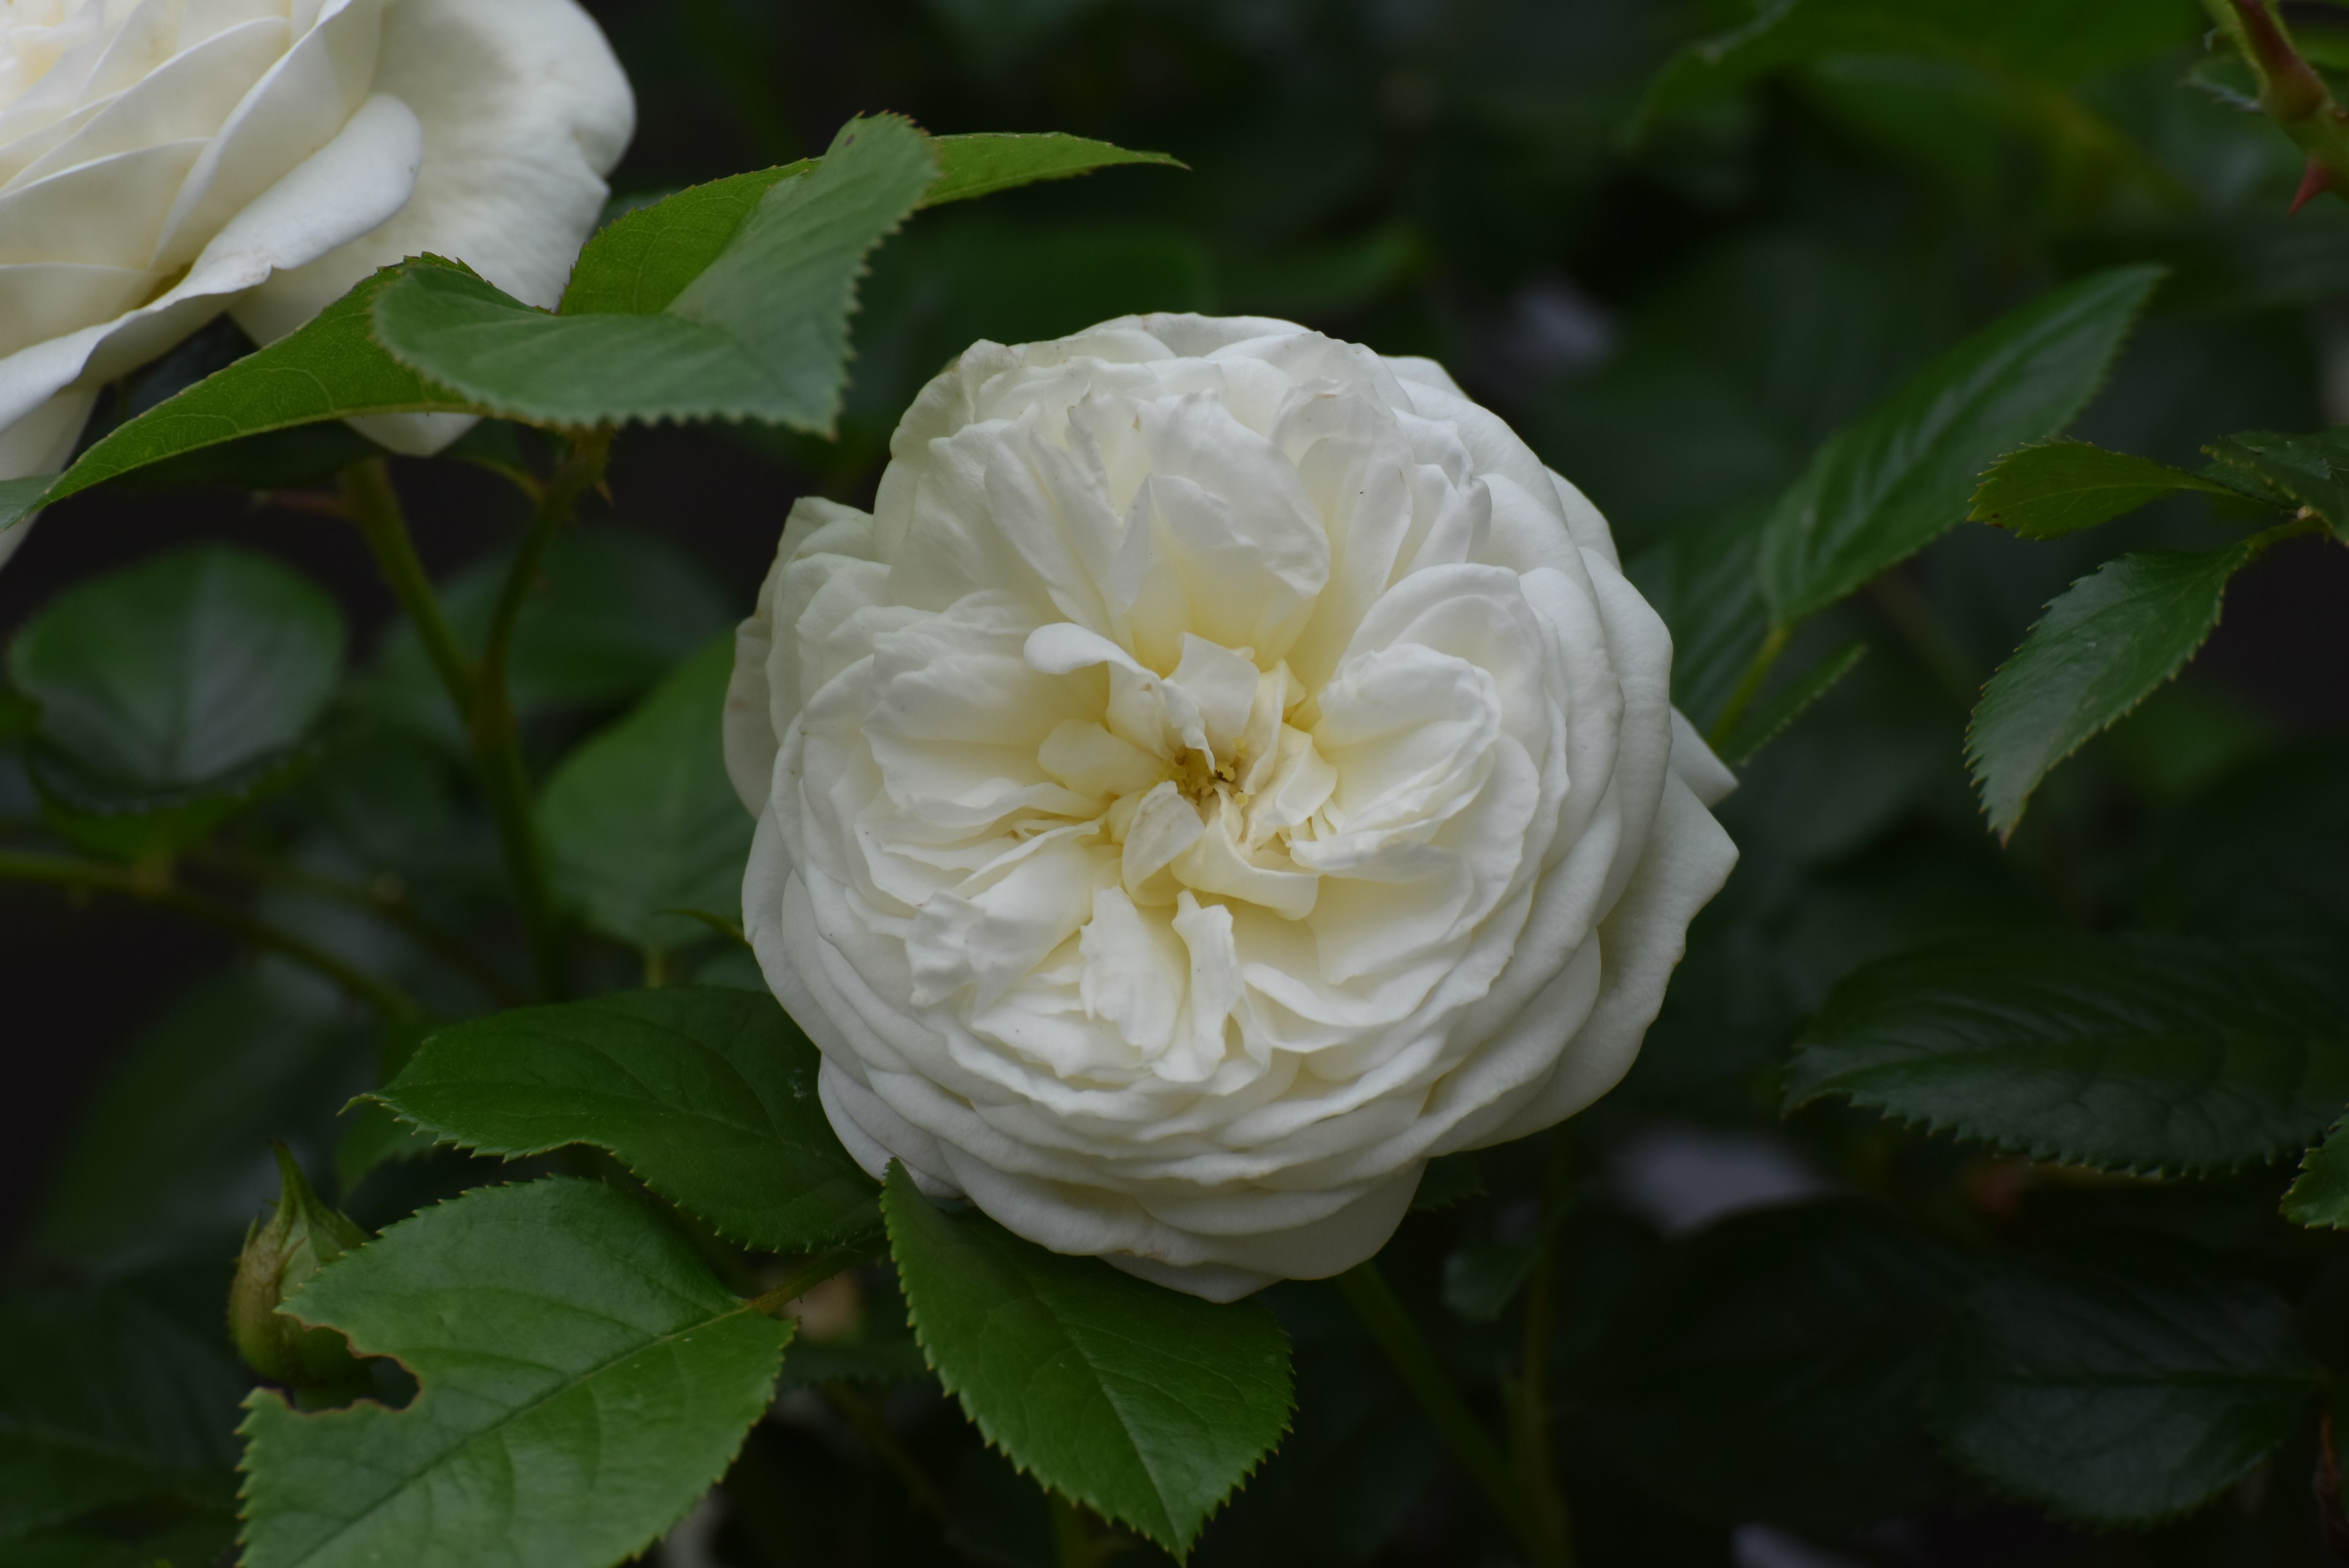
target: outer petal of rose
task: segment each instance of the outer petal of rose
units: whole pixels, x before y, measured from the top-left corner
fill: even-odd
[[[236,310],[238,322],[261,341],[273,341],[306,321],[378,268],[428,251],[460,259],[506,292],[536,306],[554,306],[609,192],[604,182],[633,135],[636,107],[627,81],[599,27],[573,0],[405,0],[387,13],[375,87],[412,107],[424,130],[424,159],[412,198],[391,220],[256,289]],[[450,416],[388,416],[360,427],[396,451],[435,452],[462,433],[468,421]]]
[[[421,153],[420,130],[413,114],[395,99],[368,99],[336,139],[245,209],[207,246],[180,284],[149,305],[107,323],[35,345],[0,361],[0,480],[53,472],[69,456],[100,384],[167,349],[277,269],[301,265],[383,221],[408,198]],[[32,518],[0,533],[0,565],[23,545]]]

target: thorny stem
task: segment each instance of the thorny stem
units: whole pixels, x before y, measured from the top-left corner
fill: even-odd
[[[2349,197],[2349,113],[2335,104],[2322,77],[2299,54],[2268,0],[2203,0],[2218,28],[2233,41],[2253,70],[2260,86],[2260,103],[2266,114],[2308,157],[2308,170],[2292,206],[2295,211],[2323,190]]]
[[[177,884],[166,868],[160,877],[148,867],[126,868],[60,856],[0,853],[0,878],[119,895],[173,910],[316,971],[388,1017],[415,1016],[421,1011],[417,1002],[398,987],[364,971],[299,936]]]
[[[1337,1277],[1337,1283],[1392,1366],[1455,1453],[1469,1479],[1480,1489],[1538,1568],[1572,1568],[1573,1555],[1567,1538],[1548,1532],[1541,1509],[1528,1497],[1515,1469],[1464,1400],[1373,1262],[1366,1262]]]

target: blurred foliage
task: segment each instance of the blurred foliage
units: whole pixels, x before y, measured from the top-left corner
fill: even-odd
[[[2168,0],[608,0],[595,5],[638,86],[644,130],[615,185],[621,202],[817,153],[848,114],[895,109],[933,131],[1061,130],[1174,154],[1189,167],[1103,174],[924,215],[873,265],[836,442],[743,425],[722,437],[759,478],[704,535],[728,560],[765,550],[792,493],[868,498],[899,411],[971,340],[1047,338],[1129,309],[1264,312],[1446,365],[1609,514],[1630,574],[1675,626],[1681,706],[1720,714],[1768,624],[1752,571],[1755,528],[1822,444],[1952,345],[2041,292],[2109,266],[2154,262],[2170,275],[2075,433],[2114,450],[2191,470],[2227,431],[2316,430],[2349,416],[2349,202],[2286,215],[2302,156],[2251,104],[2249,73],[2202,48],[2203,14]],[[2039,543],[1965,526],[1794,633],[1773,695],[1817,701],[1758,753],[1722,814],[1744,850],[1626,1084],[1568,1129],[1574,1203],[1554,1234],[1553,1414],[1582,1561],[1598,1568],[2326,1563],[2345,1533],[2332,1433],[2310,1390],[2349,1369],[2349,1254],[2279,1218],[2289,1159],[2182,1182],[2029,1160],[1895,1125],[1832,1095],[1782,1111],[1788,1054],[1839,986],[1922,948],[2123,930],[2259,946],[2263,963],[2323,967],[2349,931],[2343,556],[2317,541],[2285,544],[2237,585],[2213,652],[2049,776],[2008,846],[1992,838],[1968,784],[1967,714],[2051,597],[2122,549],[2227,547],[2241,524],[2190,493],[2085,534]],[[238,1223],[270,1188],[270,1138],[347,1178],[336,1204],[377,1226],[478,1181],[486,1168],[333,1112],[398,1070],[416,1041],[357,1021],[316,981],[273,958],[168,1005],[79,1119],[16,1260],[45,1334],[98,1359],[135,1324],[208,1406],[224,1406],[223,1294]],[[464,738],[404,626],[369,641],[302,753],[186,869],[457,1019],[511,999],[523,969],[485,808],[458,771]],[[821,1353],[748,1438],[717,1503],[662,1549],[670,1563],[1071,1563],[1068,1528],[909,1364],[896,1281],[868,1264],[808,1298],[800,1345]],[[1266,1295],[1295,1347],[1299,1410],[1281,1448],[1200,1537],[1197,1563],[1457,1564],[1507,1562],[1508,1542],[1330,1286],[1290,1283]],[[616,507],[549,556],[521,622],[512,670],[526,753],[543,780],[647,731],[663,685],[748,599],[648,527],[657,504],[624,482]],[[1498,1418],[1517,1358],[1544,1159],[1523,1146],[1439,1169],[1382,1264],[1483,1414]],[[594,919],[571,954],[584,992],[662,977],[757,986],[740,945],[675,909],[685,895],[582,853],[569,875]],[[160,1473],[181,1490],[23,1552],[210,1552],[229,1509],[218,1443],[150,1412],[160,1373],[113,1415],[129,1498]],[[2073,1422],[2067,1389],[2200,1379],[2178,1441],[2223,1427],[2232,1445],[2118,1474],[2094,1452],[2159,1424]],[[39,833],[42,710],[0,692],[0,847]],[[459,637],[479,646],[514,535],[509,508],[472,516],[494,556],[448,587]],[[2149,1232],[2169,1284],[2131,1294],[2127,1261],[2075,1257],[2114,1231]],[[1154,1547],[1080,1519],[1098,1562],[1164,1562]],[[47,1383],[0,1403],[0,1446],[37,1424]],[[2302,1191],[2311,1212],[2338,1213],[2330,1163]],[[292,448],[233,475],[311,473]],[[72,1523],[26,1489],[18,1527]],[[1795,686],[1856,647],[1867,655],[1814,692]],[[680,818],[716,795],[705,778],[675,782]],[[471,455],[510,468],[536,450],[511,441]],[[2323,12],[2293,5],[2322,66]],[[602,1173],[575,1151],[530,1168]]]

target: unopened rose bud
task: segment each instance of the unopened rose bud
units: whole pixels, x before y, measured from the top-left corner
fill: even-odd
[[[282,1192],[273,1214],[249,1227],[229,1299],[228,1316],[232,1334],[243,1358],[260,1376],[301,1390],[331,1388],[352,1382],[358,1375],[358,1365],[341,1334],[330,1329],[308,1328],[276,1310],[285,1296],[343,1252],[366,1243],[367,1234],[353,1221],[320,1200],[283,1143],[274,1146],[282,1179]]]

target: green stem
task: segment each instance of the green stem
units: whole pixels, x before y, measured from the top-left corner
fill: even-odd
[[[500,1007],[520,1006],[527,1000],[514,983],[462,939],[443,930],[420,916],[401,891],[356,884],[303,867],[213,847],[191,851],[190,857],[257,884],[272,885],[366,909],[409,937],[421,949],[466,979],[490,1001]]]
[[[899,1438],[885,1414],[874,1401],[843,1381],[833,1380],[822,1385],[822,1395],[871,1451],[896,1474],[916,1503],[942,1525],[951,1525],[952,1513],[946,1493]]]
[[[600,483],[614,432],[602,430],[580,434],[543,490],[532,527],[503,585],[477,674],[468,718],[473,744],[516,890],[540,987],[548,996],[560,997],[565,990],[560,927],[543,841],[537,827],[530,783],[522,753],[520,730],[508,685],[509,666],[521,613],[538,577],[553,539],[571,518],[582,495]]]
[[[1781,625],[1772,627],[1713,725],[1707,740],[1715,750],[1726,749],[1739,721],[1756,696],[1778,659],[1784,654],[1792,635],[1792,627]]]
[[[787,1276],[783,1284],[745,1303],[747,1308],[771,1315],[833,1276],[878,1255],[885,1246],[885,1239],[877,1233],[866,1241],[846,1244],[812,1256],[795,1273]]]
[[[347,513],[362,533],[394,597],[416,628],[427,655],[460,715],[470,714],[475,702],[476,673],[442,609],[430,578],[417,553],[385,461],[375,457],[344,469],[341,479]]]
[[[2241,54],[2258,79],[2261,109],[2309,158],[2309,176],[2293,205],[2294,210],[2323,188],[2349,197],[2349,113],[2335,104],[2323,78],[2301,57],[2269,0],[2204,0],[2204,7]]]
[[[1057,1491],[1046,1489],[1054,1536],[1056,1568],[1097,1568],[1099,1556],[1092,1531],[1082,1513],[1075,1504]]]
[[[360,970],[306,940],[262,920],[249,913],[181,887],[168,877],[58,856],[0,853],[0,878],[119,895],[173,910],[261,949],[271,950],[316,971],[388,1017],[413,1016],[422,1012],[418,1003],[398,988]]]
[[[1562,1127],[1549,1132],[1545,1156],[1536,1258],[1526,1292],[1513,1437],[1520,1477],[1547,1540],[1570,1542],[1570,1514],[1558,1481],[1550,1429],[1549,1359],[1556,1326],[1557,1241],[1570,1199],[1572,1167],[1569,1137]]]
[[[1338,1277],[1336,1282],[1398,1374],[1454,1452],[1470,1480],[1480,1489],[1538,1568],[1570,1568],[1573,1555],[1566,1540],[1547,1532],[1540,1509],[1529,1499],[1507,1458],[1472,1411],[1373,1262],[1365,1262]]]

